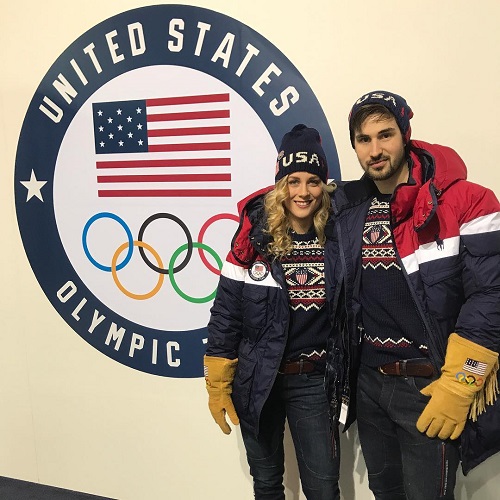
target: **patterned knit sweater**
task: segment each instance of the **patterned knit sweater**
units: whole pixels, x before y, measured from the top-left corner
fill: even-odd
[[[289,296],[290,318],[288,339],[283,360],[295,360],[301,358],[316,359],[324,355],[330,326],[325,305],[324,257],[324,248],[320,245],[314,230],[304,234],[292,233],[293,250],[280,261],[284,271]]]
[[[363,318],[364,334],[362,348],[361,363],[374,367],[401,359],[425,357],[427,352],[425,341],[425,332],[401,269],[397,262],[390,223],[390,195],[379,194],[373,199],[365,221],[363,234],[361,300],[363,307]]]

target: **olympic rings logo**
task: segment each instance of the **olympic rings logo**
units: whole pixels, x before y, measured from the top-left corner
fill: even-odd
[[[184,222],[175,215],[168,213],[156,213],[145,220],[141,226],[136,240],[134,239],[130,228],[122,218],[110,212],[100,212],[91,217],[86,223],[82,232],[82,243],[85,254],[89,261],[99,270],[110,273],[117,287],[124,295],[135,300],[146,300],[156,295],[163,286],[165,275],[168,275],[172,287],[178,295],[188,302],[197,303],[205,303],[211,301],[215,297],[216,289],[209,295],[202,297],[194,297],[189,295],[181,290],[175,278],[175,274],[183,270],[190,262],[194,248],[197,248],[201,260],[207,269],[218,276],[222,267],[222,261],[218,254],[207,244],[203,243],[203,239],[208,228],[215,222],[222,219],[227,219],[239,222],[238,216],[227,213],[218,214],[208,219],[202,226],[198,235],[198,241],[193,241],[190,231]],[[110,219],[118,223],[125,232],[127,240],[116,249],[113,255],[109,266],[99,262],[92,256],[87,243],[89,228],[100,219]],[[165,267],[160,255],[152,246],[143,240],[146,228],[154,221],[160,219],[168,219],[178,224],[184,232],[187,242],[178,247],[173,253]],[[138,247],[141,258],[147,266],[158,274],[158,279],[154,287],[149,292],[140,294],[127,290],[119,280],[118,272],[126,266],[132,258],[134,247]],[[218,268],[214,267],[207,259],[205,252],[209,253],[216,261]],[[183,252],[187,252],[184,258],[177,266],[176,263],[178,258]],[[146,254],[145,249],[153,256],[156,263],[151,262]],[[120,256],[126,251],[125,255],[119,263]]]
[[[457,379],[459,383],[466,385],[474,386],[479,387],[483,384],[483,379],[480,377],[476,378],[475,376],[471,375],[467,375],[463,372],[458,372],[456,375],[456,379]]]

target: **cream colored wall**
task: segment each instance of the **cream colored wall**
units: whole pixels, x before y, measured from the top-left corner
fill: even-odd
[[[167,379],[135,371],[105,357],[74,333],[52,308],[34,277],[23,249],[17,227],[13,195],[14,162],[18,136],[27,107],[38,84],[56,58],[80,35],[106,18],[129,9],[149,4],[138,0],[67,2],[61,1],[1,0],[0,37],[1,72],[0,87],[0,150],[1,264],[0,315],[2,322],[0,357],[0,475],[8,476],[128,500],[181,499],[250,499],[252,495],[242,442],[237,431],[228,437],[221,434],[208,413],[202,379]],[[344,179],[357,177],[360,173],[348,140],[346,117],[351,103],[363,92],[383,87],[406,96],[415,113],[413,124],[414,137],[455,147],[468,163],[470,179],[493,188],[500,196],[500,170],[498,166],[500,48],[500,4],[495,0],[421,0],[417,2],[317,0],[313,2],[274,0],[231,1],[223,0],[200,0],[192,4],[222,12],[252,27],[275,45],[296,65],[316,94],[327,115],[337,143]],[[343,442],[342,483],[345,499],[369,499],[366,474],[354,429]],[[500,456],[495,456],[458,482],[457,499],[498,499]],[[300,499],[296,468],[288,456],[287,498]]]

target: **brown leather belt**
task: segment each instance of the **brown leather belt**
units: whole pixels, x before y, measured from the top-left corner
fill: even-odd
[[[285,375],[302,374],[313,373],[311,372],[317,371],[319,374],[322,370],[322,365],[321,361],[315,362],[302,359],[296,361],[289,361],[281,363],[279,368],[278,373]],[[324,367],[324,361],[323,364]]]
[[[383,374],[407,377],[430,377],[434,375],[435,371],[431,362],[425,358],[414,358],[416,359],[401,360],[383,365],[378,367],[378,371]]]

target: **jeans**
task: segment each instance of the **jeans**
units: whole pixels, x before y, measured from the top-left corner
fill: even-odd
[[[459,460],[459,441],[442,440],[428,437],[417,430],[416,422],[430,398],[421,394],[420,390],[429,384],[432,380],[427,378],[383,375],[376,369],[361,365],[358,377],[357,410],[358,429],[361,446],[368,472],[369,486],[377,500],[418,500],[453,499]]]
[[[338,483],[339,475],[340,453],[338,446],[338,429],[331,433],[326,394],[323,385],[323,375],[317,374],[283,375],[279,374],[261,413],[259,437],[242,426],[241,430],[252,477],[254,482],[254,492],[256,500],[281,500],[285,499],[283,482],[284,466],[284,435],[285,419],[287,419],[295,449],[303,492],[308,500],[338,500],[340,496]]]

